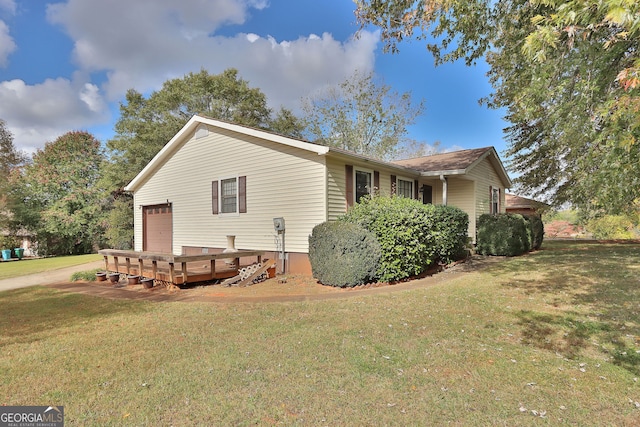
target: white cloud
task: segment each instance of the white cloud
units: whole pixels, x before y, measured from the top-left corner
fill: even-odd
[[[105,120],[107,111],[106,105],[97,93],[97,87],[91,84],[74,82],[66,79],[46,79],[42,84],[28,85],[23,81],[18,79],[0,82],[0,115],[7,124],[7,128],[13,133],[17,148],[32,152],[37,148],[42,147],[45,142],[54,140],[58,136],[71,130],[79,130]]]
[[[6,67],[8,60],[8,56],[16,49],[16,45],[13,39],[9,33],[9,28],[4,21],[0,20],[0,67]]]
[[[360,39],[340,42],[327,33],[321,36],[311,35],[294,40],[277,41],[271,37],[262,37],[256,34],[239,34],[234,37],[215,36],[216,31],[226,24],[242,24],[251,8],[261,9],[267,6],[266,1],[228,0],[161,0],[114,0],[107,2],[100,0],[72,0],[48,6],[48,20],[62,26],[75,41],[74,57],[81,69],[88,71],[107,71],[108,80],[103,87],[109,100],[120,100],[127,89],[134,88],[142,93],[158,89],[164,81],[204,68],[213,73],[219,73],[230,67],[238,68],[241,76],[263,91],[273,106],[285,105],[294,109],[300,98],[318,86],[340,81],[357,69],[365,71],[372,70],[378,34],[364,32]],[[103,25],[110,21],[114,25]]]
[[[129,88],[145,93],[159,89],[166,80],[204,69],[216,74],[232,67],[239,69],[240,76],[264,92],[273,108],[286,107],[298,112],[300,99],[320,87],[341,82],[356,70],[373,71],[375,50],[379,39],[378,33],[363,32],[360,38],[341,41],[326,33],[319,35],[311,34],[292,40],[279,40],[268,35],[252,34],[220,35],[221,27],[245,23],[251,11],[269,7],[266,0],[70,0],[47,5],[47,20],[65,32],[74,41],[73,60],[77,70],[72,79],[53,78],[32,86],[21,80],[0,82],[0,115],[14,135],[15,145],[30,151],[68,131],[106,123],[109,118],[106,103],[121,101]],[[9,34],[0,27],[0,66],[10,51],[2,55],[2,36]],[[107,76],[99,86],[90,80],[91,75]],[[15,6],[15,2],[0,0],[0,5]]]

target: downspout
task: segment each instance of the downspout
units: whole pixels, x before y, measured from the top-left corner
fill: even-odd
[[[443,197],[442,195],[443,205],[446,206],[447,205],[448,185],[447,178],[442,174],[439,176],[443,186]]]

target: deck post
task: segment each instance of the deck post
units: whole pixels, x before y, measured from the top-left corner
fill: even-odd
[[[187,278],[187,264],[186,262],[182,262],[181,265],[182,270],[183,284],[186,284],[188,279]]]
[[[109,270],[108,256],[105,255],[104,257],[105,267],[105,272],[108,272]]]
[[[152,274],[154,279],[157,279],[157,262],[158,261],[154,260],[152,262]]]
[[[144,259],[140,258],[138,260],[139,265],[139,269],[138,274],[141,278],[144,276],[143,271],[143,260]]]
[[[118,257],[116,256],[114,256],[114,264],[115,272],[119,273],[119,266]]]
[[[210,262],[211,278],[212,280],[215,279],[215,259],[211,259]]]
[[[126,263],[127,275],[130,275],[130,258],[128,257],[124,258],[126,259]]]
[[[173,285],[175,285],[175,270],[174,263],[172,262],[169,263],[170,282]]]

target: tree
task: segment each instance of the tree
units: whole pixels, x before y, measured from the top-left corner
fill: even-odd
[[[462,58],[470,65],[483,56],[490,65],[489,78],[495,90],[485,101],[492,108],[505,108],[510,125],[506,130],[511,169],[519,175],[516,181],[522,190],[534,195],[546,195],[556,206],[568,201],[592,214],[633,210],[640,195],[640,74],[640,7],[638,2],[625,0],[604,0],[596,3],[583,0],[503,0],[403,1],[358,0],[357,16],[362,24],[372,23],[380,26],[388,50],[396,51],[398,42],[406,38],[434,39],[439,42],[426,45],[434,55],[437,64]]]
[[[100,142],[87,132],[75,131],[66,133],[52,142],[46,143],[44,149],[37,151],[33,156],[32,163],[26,166],[19,180],[13,182],[13,195],[21,201],[14,206],[14,220],[21,226],[35,234],[40,253],[60,255],[88,253],[101,243],[102,230],[99,220],[104,207],[96,183],[99,177],[101,165],[104,159]]]
[[[16,149],[13,143],[13,135],[6,128],[6,123],[0,119],[0,231],[6,231],[10,226],[11,217],[10,210],[12,202],[9,198],[11,187],[11,177],[20,167],[24,165],[27,159],[26,154]]]
[[[306,134],[309,139],[321,144],[383,159],[389,159],[395,155],[397,146],[407,134],[407,127],[415,122],[416,117],[423,112],[423,101],[416,106],[412,105],[410,92],[399,94],[386,85],[375,81],[373,74],[355,73],[352,77],[337,86],[330,87],[324,92],[304,100],[303,107],[305,114]]]
[[[115,126],[116,136],[106,144],[110,154],[110,161],[105,169],[100,184],[105,193],[104,197],[110,199],[117,212],[112,212],[104,218],[109,245],[119,248],[131,247],[133,240],[133,231],[129,226],[133,217],[133,204],[131,195],[125,194],[123,189],[188,121],[193,115],[198,114],[238,124],[272,131],[295,137],[301,136],[302,123],[288,109],[280,109],[274,118],[265,96],[258,88],[251,88],[246,80],[239,77],[237,69],[229,69],[218,75],[211,75],[205,70],[188,74],[183,77],[166,81],[160,90],[154,92],[147,98],[132,88],[126,93],[126,102],[120,105],[121,116]],[[125,221],[124,214],[129,211],[129,219]]]

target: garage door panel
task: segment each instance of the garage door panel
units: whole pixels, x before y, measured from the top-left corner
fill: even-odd
[[[144,231],[143,250],[155,252],[172,253],[172,206],[169,204],[163,204],[164,205],[143,206],[143,227]]]

